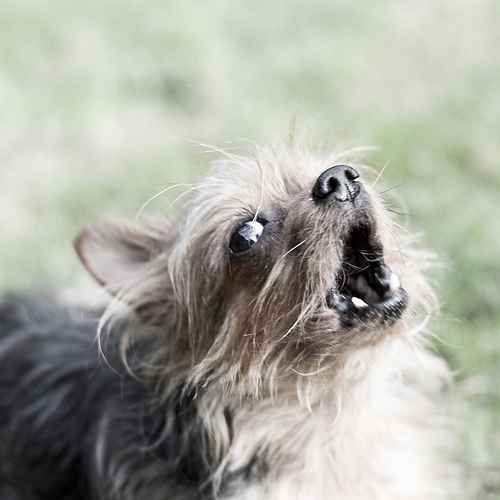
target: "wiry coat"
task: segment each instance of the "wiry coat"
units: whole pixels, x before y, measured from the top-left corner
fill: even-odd
[[[193,190],[182,214],[144,222],[99,224],[83,232],[75,246],[86,267],[115,297],[103,315],[50,304],[38,297],[5,301],[0,309],[0,497],[6,499],[165,500],[169,499],[274,500],[448,499],[447,464],[440,452],[444,436],[435,403],[448,372],[443,362],[426,351],[415,313],[432,305],[432,295],[422,275],[427,265],[425,255],[405,250],[377,194],[349,167],[330,168],[347,159],[340,154],[318,157],[279,145],[255,150],[246,157],[227,154]],[[119,305],[127,304],[131,312],[124,316]]]

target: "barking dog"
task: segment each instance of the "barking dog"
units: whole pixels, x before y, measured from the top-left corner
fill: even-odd
[[[201,183],[192,187],[186,209],[176,218],[165,217],[140,224],[127,222],[99,224],[84,231],[76,241],[77,252],[90,273],[115,297],[104,313],[57,305],[39,297],[5,300],[0,307],[0,495],[2,499],[166,500],[209,499],[232,500],[429,500],[446,498],[447,467],[440,453],[443,434],[434,402],[449,374],[443,362],[426,351],[415,313],[433,301],[422,272],[426,268],[425,255],[408,251],[395,234],[396,228],[374,190],[363,178],[364,168],[347,166],[342,155],[317,157],[276,144],[245,157],[227,154]]]

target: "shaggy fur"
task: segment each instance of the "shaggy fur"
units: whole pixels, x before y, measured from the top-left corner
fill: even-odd
[[[192,187],[184,211],[177,217],[164,217],[140,223],[123,222],[99,224],[82,232],[75,246],[87,269],[115,298],[105,311],[86,311],[56,304],[39,296],[5,300],[0,308],[0,495],[1,499],[158,500],[216,499],[225,500],[392,500],[428,500],[449,498],[448,469],[441,452],[444,434],[435,402],[449,375],[444,363],[426,350],[416,313],[433,307],[433,297],[423,275],[428,263],[426,254],[412,252],[403,244],[378,195],[358,174],[367,173],[365,167],[332,166],[344,163],[348,155],[334,154],[317,157],[279,144],[252,151],[247,157],[226,153],[201,183]]]

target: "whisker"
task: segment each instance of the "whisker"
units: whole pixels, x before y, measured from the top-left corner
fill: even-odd
[[[375,180],[372,184],[371,187],[374,187],[377,183],[383,174],[383,173],[389,164],[390,162],[390,160],[387,161],[387,162],[381,170]]]
[[[153,200],[172,189],[179,187],[193,187],[191,186],[193,185],[180,183],[181,184],[175,184],[170,186],[159,192],[147,200],[141,207],[136,215],[133,222],[137,222],[140,217],[145,209]]]
[[[380,192],[380,195],[386,194],[388,192],[392,190],[396,189],[401,186],[406,184],[406,182],[402,182],[385,190]]]
[[[282,255],[278,261],[278,262],[282,260],[284,258],[294,250],[302,245],[307,241],[305,240],[303,240],[303,241],[299,243],[290,249],[284,254]]]

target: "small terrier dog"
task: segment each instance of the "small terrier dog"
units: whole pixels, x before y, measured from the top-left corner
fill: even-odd
[[[101,223],[86,229],[74,245],[87,270],[115,297],[103,312],[61,305],[38,295],[5,299],[0,305],[0,497],[4,500],[264,500],[429,500],[449,498],[447,462],[442,453],[446,433],[437,401],[450,375],[443,361],[429,352],[424,338],[425,320],[417,322],[417,312],[433,308],[433,295],[423,275],[429,261],[425,253],[412,251],[396,234],[398,228],[371,185],[361,178],[367,167],[346,165],[349,153],[318,156],[276,143],[242,157],[227,151],[201,183],[191,187],[184,212],[142,222]]]

